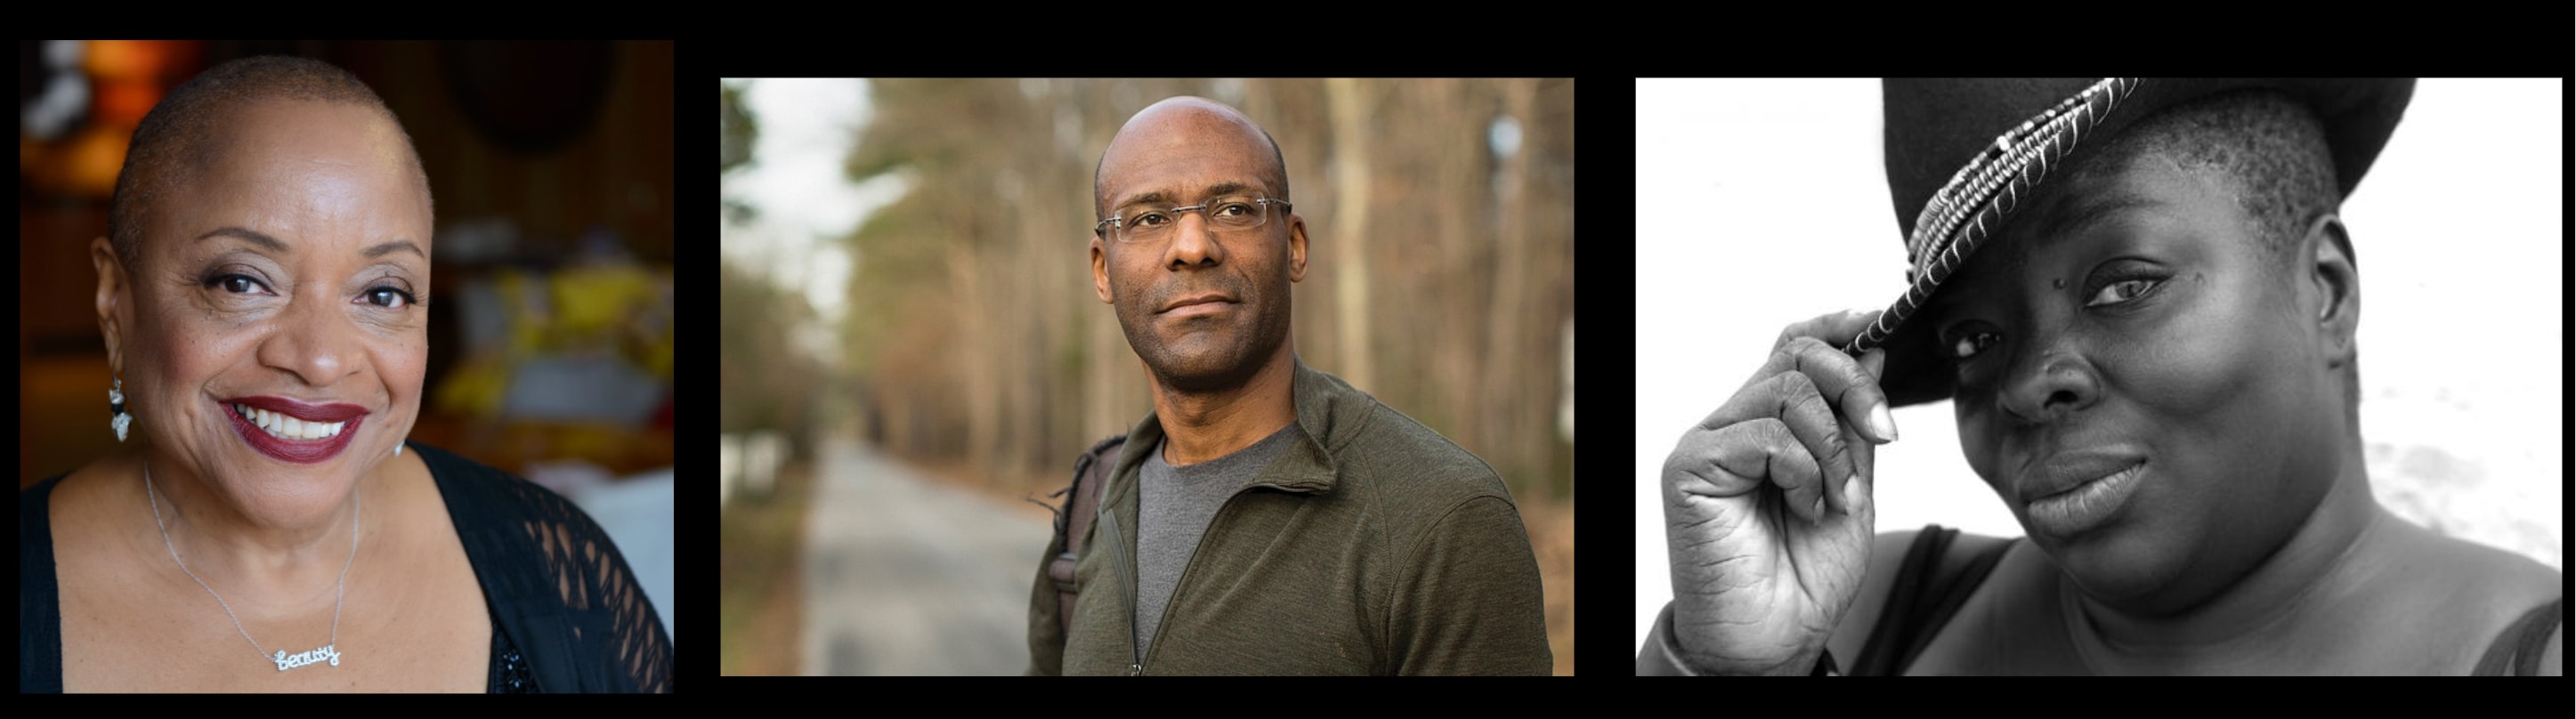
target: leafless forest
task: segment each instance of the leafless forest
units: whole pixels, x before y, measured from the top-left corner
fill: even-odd
[[[1089,283],[1092,171],[1110,138],[1129,115],[1164,96],[1201,95],[1239,107],[1278,139],[1310,238],[1308,275],[1295,290],[1294,344],[1306,364],[1341,376],[1488,460],[1522,496],[1570,499],[1574,160],[1571,80],[940,80],[870,80],[871,116],[845,166],[852,182],[897,175],[909,190],[842,239],[856,258],[845,320],[831,329],[841,360],[828,367],[788,350],[793,325],[811,317],[798,299],[725,270],[721,365],[725,431],[773,427],[797,434],[842,427],[898,456],[1000,478],[1060,473],[1093,440],[1122,431],[1151,408],[1145,377],[1107,305],[1098,302]],[[727,91],[727,164],[737,163],[737,132],[752,132],[757,118],[740,118]]]

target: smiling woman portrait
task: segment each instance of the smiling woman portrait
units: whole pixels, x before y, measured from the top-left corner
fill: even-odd
[[[433,199],[420,159],[400,122],[369,87],[338,67],[307,59],[256,57],[219,64],[174,90],[137,127],[113,196],[107,235],[89,243],[97,277],[95,308],[110,365],[101,376],[120,450],[21,492],[21,692],[309,691],[410,692],[668,692],[671,641],[620,552],[589,516],[559,495],[506,473],[405,439],[420,412],[428,353]]]

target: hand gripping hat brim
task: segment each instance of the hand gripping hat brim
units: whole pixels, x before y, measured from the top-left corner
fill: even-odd
[[[1909,252],[1908,290],[1844,350],[1855,354],[1882,346],[1889,352],[1881,385],[1896,406],[1948,399],[1954,375],[1927,323],[1908,321],[1955,271],[2061,169],[2081,162],[2125,129],[2163,109],[2218,93],[2251,89],[2275,89],[2310,107],[2322,122],[2342,197],[2348,197],[2387,141],[2411,96],[2413,79],[2076,79],[1892,79],[1884,82],[1885,160],[1891,195]]]

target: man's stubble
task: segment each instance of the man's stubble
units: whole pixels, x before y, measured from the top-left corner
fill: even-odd
[[[1123,293],[1113,299],[1121,325],[1131,347],[1165,390],[1188,394],[1215,393],[1242,387],[1254,377],[1288,340],[1291,311],[1287,280],[1283,275],[1271,283],[1249,282],[1208,269],[1206,281],[1175,280],[1147,290]],[[1235,311],[1244,322],[1231,326],[1232,336],[1219,336],[1220,330],[1190,332],[1168,343],[1153,328],[1161,318],[1155,310],[1176,298],[1209,291],[1225,292],[1242,301]]]

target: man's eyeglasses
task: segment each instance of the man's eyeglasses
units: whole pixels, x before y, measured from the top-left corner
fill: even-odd
[[[1123,243],[1157,242],[1168,238],[1178,224],[1181,213],[1200,211],[1209,229],[1218,232],[1237,232],[1255,229],[1263,225],[1270,205],[1291,206],[1288,201],[1261,197],[1233,196],[1210,200],[1200,205],[1164,207],[1130,207],[1097,224],[1094,231]]]

